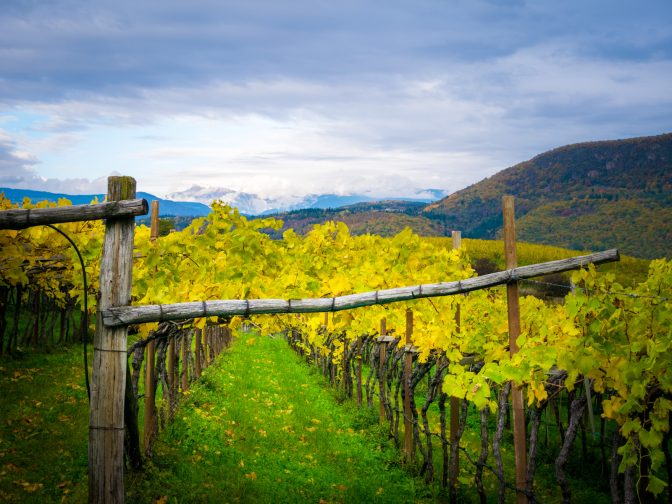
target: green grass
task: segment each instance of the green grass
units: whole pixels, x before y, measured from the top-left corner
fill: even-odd
[[[0,359],[0,388],[2,395],[0,399],[0,502],[15,503],[86,502],[88,492],[87,481],[88,404],[83,376],[81,347],[77,346],[67,350],[60,350],[50,354],[33,353],[24,355],[22,359]]]
[[[377,412],[339,403],[338,398],[326,387],[323,378],[291,351],[282,338],[267,338],[246,334],[219,358],[217,365],[206,370],[201,383],[193,387],[176,416],[175,422],[161,435],[155,447],[155,458],[145,474],[133,474],[127,482],[127,502],[147,502],[163,498],[170,502],[414,502],[433,499],[431,489],[402,469],[398,450],[386,440],[378,427]]]
[[[177,503],[208,502],[415,502],[447,500],[436,483],[431,487],[412,475],[418,467],[402,467],[400,451],[386,438],[386,427],[378,425],[378,409],[359,408],[328,384],[315,367],[308,365],[287,346],[283,339],[242,334],[183,399],[173,424],[160,434],[153,459],[143,472],[126,474],[127,503],[160,501]],[[87,497],[87,451],[88,409],[81,365],[81,346],[50,354],[30,353],[17,360],[0,359],[0,384],[3,396],[0,400],[0,502],[85,502]],[[582,461],[578,440],[569,466],[575,502],[609,502],[597,460]],[[557,453],[557,434],[551,420],[551,449],[540,448],[540,463],[536,478],[538,494],[542,502],[560,502],[552,464]],[[462,503],[478,501],[473,483],[473,467],[462,458],[460,494]],[[476,456],[479,441],[477,412],[471,410],[462,444]],[[507,474],[512,480],[513,464],[510,432],[506,431],[504,451]],[[491,499],[496,495],[496,480],[486,471],[486,488]],[[440,477],[440,446],[434,443],[436,474]],[[416,404],[420,407],[424,399],[424,384],[417,389]],[[436,407],[430,410],[430,424],[438,425]],[[507,492],[507,501],[514,501],[512,492]]]

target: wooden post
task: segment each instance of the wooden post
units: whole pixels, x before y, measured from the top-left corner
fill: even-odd
[[[456,397],[450,396],[450,440],[451,446],[459,443],[458,437],[459,423],[459,415],[460,399]],[[458,454],[450,460],[450,483],[451,491],[454,492],[456,488],[459,474],[459,450],[451,450],[451,453]],[[452,249],[459,249],[461,246],[461,231],[452,231]],[[455,312],[456,333],[459,333],[461,321],[460,304],[457,302]]]
[[[347,397],[348,391],[347,376],[349,376],[349,371],[348,367],[347,354],[348,344],[347,337],[344,333],[343,338],[343,355],[342,359],[343,377],[343,387],[345,396]]]
[[[151,211],[150,222],[151,226],[150,231],[150,238],[152,242],[155,242],[159,235],[159,200],[155,200],[151,202]]]
[[[385,393],[385,383],[384,368],[387,344],[382,341],[378,341],[379,357],[379,386],[380,406],[379,410],[380,422],[384,421],[386,417],[384,401]],[[380,336],[381,338],[386,336],[386,319],[382,318],[380,322]]]
[[[182,363],[181,374],[181,388],[182,392],[186,392],[189,388],[188,379],[188,359],[189,351],[188,344],[190,340],[188,331],[184,331],[183,338],[181,348],[182,357],[181,359]]]
[[[174,406],[176,382],[175,377],[175,335],[169,339],[168,347],[167,362],[166,364],[167,368],[168,400],[168,404],[169,418],[172,418]]]
[[[408,463],[414,460],[413,428],[410,395],[410,385],[412,370],[412,344],[413,322],[413,313],[411,309],[407,309],[406,314],[406,348],[404,358],[403,386],[404,394],[404,403],[403,407],[404,415],[404,428],[405,432],[404,443],[405,458]]]
[[[210,342],[209,335],[208,326],[203,327],[203,333],[202,335],[203,339],[202,344],[203,342],[203,368],[207,368],[210,363],[210,358],[209,354],[210,350]]]
[[[153,340],[147,344],[146,349],[145,369],[144,418],[144,444],[145,454],[147,457],[151,456],[151,449],[156,432],[155,428],[156,424],[155,391],[156,384],[155,369],[155,354],[156,342]],[[158,199],[151,202],[150,225],[150,238],[151,242],[155,242],[158,237],[159,207]]]
[[[124,503],[123,459],[124,455],[124,401],[127,359],[127,326],[107,327],[102,323],[102,311],[114,306],[130,305],[131,298],[133,254],[134,222],[133,217],[106,220],[106,229],[100,266],[100,286],[95,336],[92,372],[88,455],[89,469],[89,501],[93,503]],[[134,199],[136,195],[136,183],[132,177],[109,177],[107,199],[111,201]]]
[[[222,346],[222,327],[220,326],[215,326],[214,329],[213,333],[215,353],[216,356],[219,356],[221,352]]]
[[[201,365],[201,357],[202,353],[201,342],[202,331],[200,328],[196,328],[195,331],[195,375],[196,379],[200,378],[202,370]]]
[[[362,341],[361,337],[357,340],[356,351],[356,362],[355,377],[357,393],[357,400],[358,406],[362,406],[363,395],[362,388],[362,359],[361,355]]]
[[[522,390],[518,387],[512,387],[513,420],[514,424],[514,448],[516,471],[516,488],[521,489],[526,489],[526,474],[527,470],[526,453],[526,425]],[[506,264],[507,270],[517,267],[515,221],[515,209],[513,196],[503,196],[503,203],[504,243]],[[507,282],[508,321],[510,353],[512,357],[518,350],[516,339],[520,334],[520,318],[518,281]],[[527,495],[519,491],[515,494],[517,504],[528,504]]]
[[[144,414],[144,447],[146,456],[150,457],[153,440],[155,434],[155,388],[156,384],[155,377],[155,340],[153,340],[146,345],[145,371]]]

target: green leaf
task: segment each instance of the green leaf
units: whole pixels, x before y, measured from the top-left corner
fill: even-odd
[[[662,433],[658,431],[653,429],[648,431],[645,429],[641,429],[638,433],[640,441],[643,447],[648,448],[652,448],[661,446],[662,440]]]
[[[664,481],[649,473],[648,480],[647,491],[648,491],[655,495],[659,495],[667,487],[667,483]]]

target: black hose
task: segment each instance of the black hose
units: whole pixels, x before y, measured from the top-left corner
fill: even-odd
[[[90,384],[88,370],[88,355],[87,351],[88,331],[88,292],[86,271],[82,256],[78,248],[74,242],[65,232],[50,224],[44,224],[48,227],[56,231],[66,238],[73,247],[76,252],[80,262],[82,273],[84,293],[84,309],[83,316],[82,333],[81,337],[83,342],[84,348],[83,354],[84,360],[84,373],[88,399],[90,404],[91,397]]]

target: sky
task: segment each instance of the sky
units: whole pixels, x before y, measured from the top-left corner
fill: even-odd
[[[135,176],[139,190],[163,196],[198,186],[243,191],[267,197],[298,196],[310,193],[365,194],[376,197],[410,197],[430,188],[455,191],[554,147],[580,142],[654,135],[672,131],[672,4],[669,0],[547,0],[293,0],[1,0],[0,5],[0,186],[78,193],[105,192],[107,175],[120,174]]]

